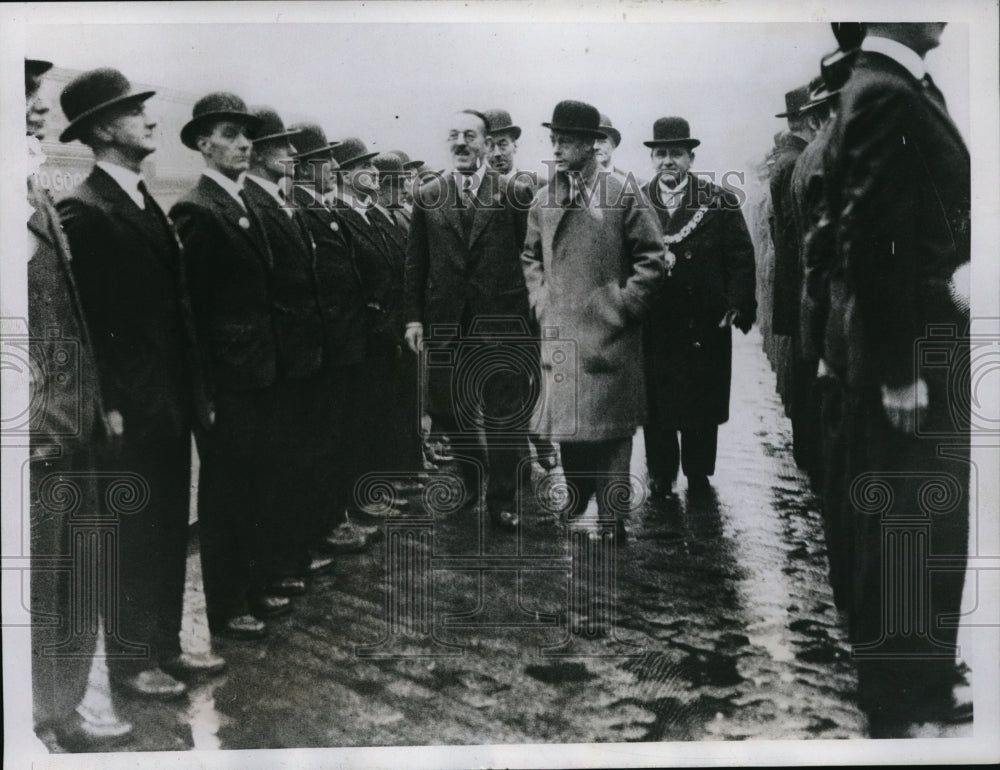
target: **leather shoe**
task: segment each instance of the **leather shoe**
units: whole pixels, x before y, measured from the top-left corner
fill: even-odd
[[[259,619],[264,619],[278,617],[289,614],[293,610],[291,599],[284,596],[277,596],[268,594],[264,594],[255,598],[251,603],[251,613]]]
[[[271,583],[268,589],[272,595],[276,596],[285,597],[299,596],[306,593],[306,583],[302,578],[290,577],[285,577]]]
[[[136,696],[154,699],[169,700],[181,697],[187,692],[187,686],[158,667],[154,667],[140,672],[132,676],[113,676],[113,682],[121,688]]]
[[[311,559],[308,569],[309,574],[313,575],[322,574],[331,571],[335,564],[335,559],[328,557],[316,557]]]
[[[491,515],[492,523],[496,526],[501,529],[512,531],[516,531],[519,523],[519,518],[516,512],[504,510]]]
[[[208,675],[215,675],[221,673],[226,667],[226,660],[210,652],[198,654],[183,653],[176,657],[163,662],[161,668],[176,678],[180,679],[201,674]]]
[[[239,639],[257,639],[265,636],[267,629],[265,623],[249,614],[233,617],[220,624],[210,624],[210,631],[214,634]]]
[[[371,545],[373,538],[369,533],[351,522],[346,522],[338,527],[318,544],[319,548],[326,553],[335,555],[357,553],[367,550]]]
[[[558,457],[554,454],[539,454],[536,459],[539,466],[546,471],[553,471],[558,465]]]
[[[110,722],[94,722],[75,712],[66,721],[53,727],[53,732],[60,746],[70,752],[98,751],[126,743],[131,739],[133,732],[132,724],[116,717]]]

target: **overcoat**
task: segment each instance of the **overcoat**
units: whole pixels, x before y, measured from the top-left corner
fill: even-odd
[[[642,323],[664,269],[661,236],[655,214],[636,191],[629,194],[619,178],[607,173],[592,177],[588,195],[566,208],[567,183],[563,174],[537,192],[530,207],[522,263],[532,309],[541,328],[543,384],[539,433],[558,441],[599,441],[632,436],[645,415],[645,388],[642,361]]]
[[[725,423],[729,417],[732,347],[731,329],[719,325],[729,309],[739,310],[744,329],[748,330],[756,315],[755,283],[756,271],[752,244],[736,195],[692,174],[689,179],[687,196],[672,216],[662,202],[657,184],[651,183],[642,188],[667,237],[677,234],[704,208],[704,216],[685,239],[668,247],[676,257],[676,265],[662,281],[646,323],[645,356],[650,392],[663,425],[673,424],[678,428]]]

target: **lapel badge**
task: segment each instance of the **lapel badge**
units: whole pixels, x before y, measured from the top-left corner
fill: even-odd
[[[330,229],[336,233],[339,229],[337,222],[331,222],[330,225]]]
[[[238,221],[239,226],[246,230],[250,229],[250,220],[246,217],[241,217]]]
[[[686,250],[684,254],[684,256],[686,260],[690,260],[692,257],[691,251],[690,250]]]

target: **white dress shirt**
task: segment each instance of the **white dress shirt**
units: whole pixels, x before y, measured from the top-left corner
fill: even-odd
[[[677,209],[681,206],[684,200],[684,193],[688,184],[689,176],[685,175],[684,179],[678,184],[674,188],[670,188],[665,182],[663,177],[659,178],[658,183],[661,199],[666,207],[669,214],[672,216]]]
[[[453,172],[455,176],[457,185],[460,190],[467,190],[470,195],[477,195],[486,171],[486,164],[482,163],[473,174],[464,174],[457,170]]]
[[[236,181],[232,180],[216,170],[211,168],[205,168],[202,173],[206,177],[217,183],[228,193],[234,198],[241,208],[246,209],[245,204],[240,194],[242,190],[244,176],[242,173]]]
[[[141,210],[145,210],[145,200],[139,189],[139,183],[144,181],[143,176],[121,166],[102,160],[94,164],[107,173],[136,204]]]

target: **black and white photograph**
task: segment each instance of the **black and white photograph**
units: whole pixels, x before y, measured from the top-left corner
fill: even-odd
[[[941,2],[512,2],[9,3],[2,17],[0,310],[4,767],[487,768],[998,763],[1000,758],[1000,18],[995,0]]]

